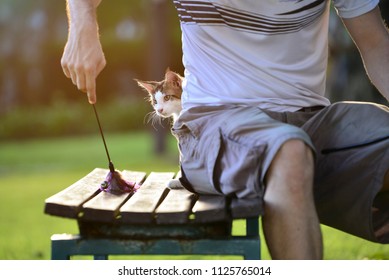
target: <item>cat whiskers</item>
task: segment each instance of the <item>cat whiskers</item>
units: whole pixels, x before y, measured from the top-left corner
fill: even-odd
[[[155,130],[156,128],[157,130],[156,125],[158,125],[163,127],[162,121],[162,117],[161,117],[155,112],[153,111],[146,114],[145,119],[147,123],[151,123],[151,124]]]

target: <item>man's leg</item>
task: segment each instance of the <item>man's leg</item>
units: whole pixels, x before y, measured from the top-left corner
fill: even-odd
[[[271,255],[273,259],[322,259],[323,255],[321,230],[314,203],[313,194],[313,185],[314,165],[312,151],[305,143],[300,140],[288,140],[281,148],[276,155],[266,175],[266,189],[264,198],[265,204],[265,213],[263,219],[263,228],[267,244]]]

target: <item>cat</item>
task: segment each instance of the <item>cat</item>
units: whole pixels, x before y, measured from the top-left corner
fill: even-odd
[[[139,86],[147,92],[149,96],[149,100],[154,110],[151,114],[151,118],[153,122],[160,120],[160,118],[172,118],[174,123],[178,117],[182,110],[181,100],[182,92],[182,85],[183,77],[177,73],[172,71],[168,68],[165,73],[164,80],[160,81],[143,81],[136,79],[135,80]],[[183,188],[183,187],[179,179],[172,179],[167,183],[167,187],[171,189],[179,189]]]
[[[156,81],[143,81],[136,79],[135,80],[141,88],[143,88],[149,95],[149,101],[155,110],[152,113],[152,117],[155,121],[156,118],[167,118],[171,117],[173,119],[173,123],[177,119],[182,109],[181,103],[182,89],[182,84],[183,78],[177,73],[172,71],[168,68],[165,73],[165,77],[164,80],[158,82]]]

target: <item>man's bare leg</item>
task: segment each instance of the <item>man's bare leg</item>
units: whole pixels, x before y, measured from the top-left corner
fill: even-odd
[[[263,218],[263,228],[267,244],[271,255],[273,259],[323,259],[322,237],[319,222],[314,204],[313,195],[313,180],[314,168],[312,151],[305,143],[299,140],[288,140],[281,148],[276,155],[268,171],[266,178],[266,190],[264,199],[265,203],[265,214]]]

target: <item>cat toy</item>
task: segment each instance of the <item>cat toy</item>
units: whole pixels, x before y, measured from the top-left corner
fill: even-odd
[[[96,108],[97,107],[92,103],[99,129],[104,145],[109,164],[109,172],[106,177],[104,182],[100,186],[100,190],[110,193],[119,195],[125,193],[133,193],[141,186],[136,183],[128,181],[124,179],[120,171],[116,170],[112,162],[110,157],[105,139],[102,128]]]

